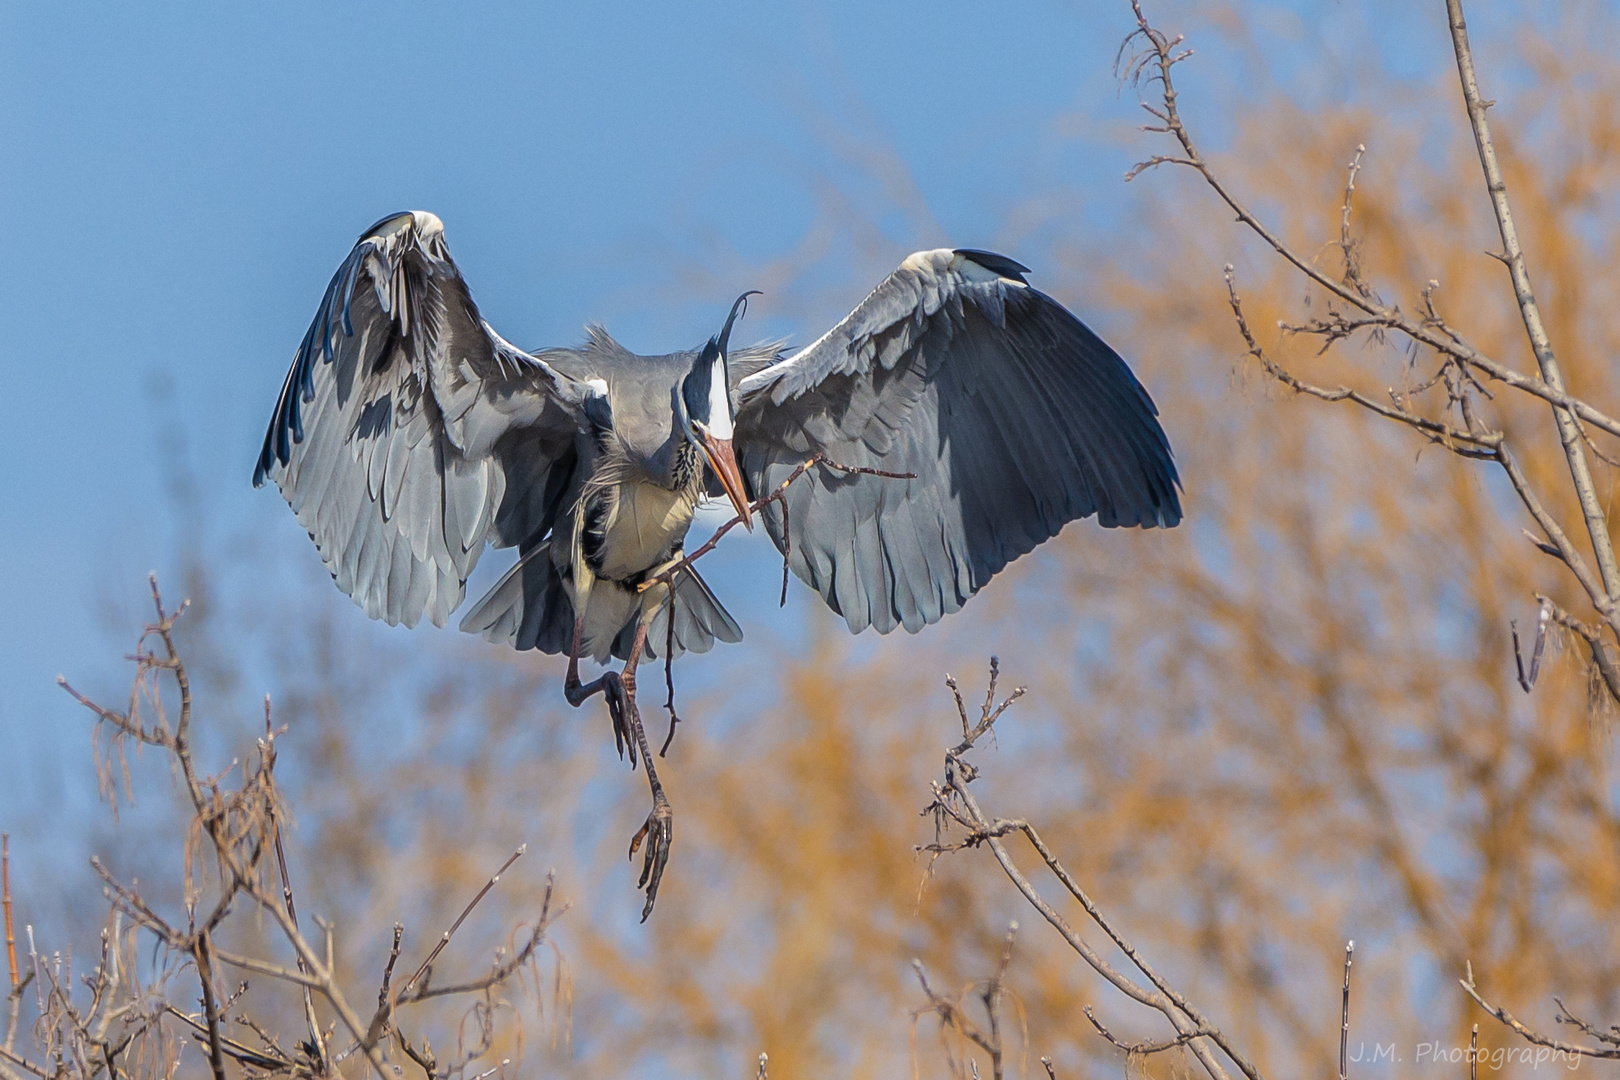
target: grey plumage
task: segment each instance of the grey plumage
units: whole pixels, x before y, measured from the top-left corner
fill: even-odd
[[[462,600],[465,582],[488,540],[505,547],[551,527],[557,517],[580,435],[588,389],[501,339],[482,319],[445,247],[437,218],[398,214],[371,227],[334,276],[283,386],[253,477],[256,486],[273,476],[337,582],[372,618],[414,626],[424,612],[441,627]]]
[[[814,452],[841,464],[916,475],[910,480],[880,479],[817,468],[794,483],[786,494],[793,531],[790,565],[856,631],[917,630],[958,609],[996,573],[1074,520],[1096,514],[1102,526],[1172,527],[1181,520],[1177,472],[1153,402],[1121,358],[1056,301],[1029,286],[1018,263],[985,252],[940,250],[913,254],[845,319],[809,348],[737,381],[740,461],[756,492],[770,491]],[[784,548],[782,509],[773,502],[761,515],[779,549]]]
[[[413,626],[423,614],[444,626],[486,544],[518,547],[519,561],[465,617],[461,628],[518,647],[565,653],[579,624],[585,654],[628,656],[639,624],[654,655],[663,648],[672,604],[676,653],[741,639],[741,630],[694,571],[681,571],[674,589],[641,594],[636,587],[678,558],[697,498],[719,492],[715,447],[734,448],[748,499],[765,494],[814,453],[840,464],[915,474],[904,481],[814,468],[790,487],[791,568],[857,631],[917,630],[958,609],[1006,564],[1077,519],[1095,514],[1102,526],[1173,526],[1181,519],[1176,468],[1151,400],[1120,357],[1053,299],[1028,286],[1021,265],[988,252],[942,250],[913,254],[839,325],[792,357],[771,346],[727,351],[724,333],[703,349],[648,358],[629,353],[598,328],[583,347],[525,354],[484,322],[447,250],[438,218],[419,212],[389,217],[368,230],[332,279],[282,390],[253,479],[275,479],[341,588],[372,617]],[[772,503],[761,515],[777,548],[787,547],[780,507]],[[732,392],[705,399],[710,371]],[[696,415],[709,399],[726,415]]]

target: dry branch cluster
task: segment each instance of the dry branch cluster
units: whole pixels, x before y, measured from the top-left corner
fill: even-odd
[[[1563,564],[1584,593],[1597,620],[1578,618],[1544,595],[1536,598],[1555,623],[1582,638],[1610,696],[1620,701],[1620,669],[1608,647],[1620,634],[1620,575],[1606,517],[1586,452],[1613,463],[1593,441],[1589,428],[1620,438],[1620,421],[1568,391],[1533,289],[1489,124],[1459,0],[1445,2],[1464,101],[1503,248],[1491,254],[1504,264],[1539,375],[1524,373],[1476,348],[1435,306],[1440,281],[1429,281],[1418,294],[1416,316],[1384,301],[1363,275],[1359,243],[1352,230],[1353,198],[1366,147],[1358,146],[1351,160],[1338,217],[1342,272],[1336,278],[1280,238],[1230,189],[1199,150],[1180,114],[1172,72],[1192,51],[1149,24],[1138,0],[1131,0],[1139,27],[1125,45],[1142,47],[1122,58],[1122,75],[1139,85],[1157,86],[1161,102],[1142,106],[1158,121],[1144,130],[1174,137],[1181,153],[1155,156],[1133,167],[1127,180],[1160,165],[1182,166],[1195,172],[1248,230],[1327,298],[1326,314],[1281,326],[1286,331],[1319,339],[1323,352],[1358,335],[1399,335],[1414,353],[1432,359],[1430,370],[1406,387],[1386,389],[1387,401],[1349,386],[1324,387],[1307,382],[1274,361],[1260,345],[1245,315],[1230,264],[1225,271],[1229,303],[1247,349],[1271,378],[1292,391],[1331,402],[1348,402],[1413,430],[1459,457],[1491,462],[1500,468],[1538,533],[1526,533],[1537,549]],[[1525,471],[1507,433],[1490,419],[1487,403],[1495,400],[1487,382],[1543,401],[1549,408],[1580,515],[1579,531],[1587,539],[1590,562]]]
[[[278,731],[266,699],[263,730],[251,758],[214,775],[199,773],[193,758],[194,706],[189,674],[174,643],[174,625],[186,607],[166,612],[154,579],[151,588],[157,620],[145,628],[132,655],[137,668],[126,709],[110,709],[61,684],[98,719],[98,766],[107,795],[130,786],[129,745],[167,754],[192,815],[183,842],[181,910],[167,913],[144,896],[137,881],[122,882],[98,858],[91,861],[104,883],[111,908],[94,965],[75,979],[71,952],[40,954],[28,926],[27,973],[19,975],[13,950],[8,1022],[0,1049],[0,1079],[171,1077],[186,1069],[189,1046],[202,1055],[214,1080],[225,1080],[233,1063],[246,1076],[334,1077],[369,1072],[389,1080],[410,1071],[428,1079],[494,1076],[510,1062],[489,1060],[497,1045],[497,1015],[512,1009],[503,992],[522,975],[539,991],[538,954],[565,905],[553,906],[550,880],[532,924],[518,928],[481,975],[460,981],[436,982],[436,962],[469,914],[524,852],[520,847],[491,877],[402,984],[393,978],[404,942],[404,927],[394,923],[391,949],[383,962],[373,1010],[364,1008],[346,991],[335,960],[334,927],[316,917],[319,935],[307,936],[301,925],[282,833],[288,813],[275,777]],[[470,1002],[446,1053],[414,1030],[409,1008],[438,998]],[[290,958],[232,949],[233,932],[253,918],[269,920]],[[281,1017],[277,989],[301,998],[301,1031],[279,1030],[260,1008]],[[18,1048],[21,1006],[33,994],[32,1053]],[[9,857],[4,884],[8,947],[12,925]],[[269,982],[273,995],[249,996],[250,980]],[[179,699],[172,723],[163,690],[167,682]],[[183,1008],[188,978],[197,988],[196,1010]],[[155,959],[142,965],[143,944]]]
[[[933,782],[933,799],[922,811],[934,821],[935,840],[918,848],[934,860],[951,853],[988,846],[999,867],[1025,900],[1091,970],[1124,996],[1163,1016],[1174,1033],[1164,1039],[1129,1042],[1116,1037],[1088,1005],[1082,1011],[1098,1035],[1131,1061],[1185,1048],[1213,1080],[1232,1080],[1232,1067],[1249,1080],[1265,1080],[1264,1074],[1236,1041],[1220,1029],[1210,1014],[1173,985],[1120,931],[1027,820],[988,815],[969,788],[981,773],[966,757],[1025,690],[1021,687],[996,703],[999,662],[991,657],[987,692],[977,720],[972,720],[955,679],[947,677],[962,727],[963,741],[945,751],[943,780]],[[937,1018],[946,1061],[958,1078],[979,1077],[977,1063],[967,1051],[969,1044],[986,1054],[994,1080],[1004,1077],[1006,1052],[1002,1012],[1005,999],[1018,999],[1005,985],[1018,923],[1010,925],[996,972],[951,999],[933,989],[919,960],[913,962],[927,1004],[913,1011],[913,1019],[930,1014]],[[1562,1064],[1583,1058],[1620,1059],[1620,1025],[1604,1028],[1575,1015],[1560,1000],[1557,1020],[1586,1034],[1595,1044],[1570,1043],[1537,1032],[1479,995],[1470,965],[1460,986],[1489,1015]],[[1005,838],[1022,835],[1054,879],[1135,970],[1134,975],[1110,962],[1037,888],[1005,845]],[[1354,941],[1346,945],[1339,1026],[1339,1079],[1349,1079],[1351,977]],[[1478,1024],[1466,1060],[1472,1077],[1484,1057],[1477,1048]],[[985,1021],[979,1023],[961,1003],[969,992],[980,1001]],[[1049,1078],[1057,1076],[1050,1057],[1039,1059]]]

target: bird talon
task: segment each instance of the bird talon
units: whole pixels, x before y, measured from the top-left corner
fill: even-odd
[[[667,864],[673,837],[673,812],[666,799],[659,798],[647,819],[632,840],[630,852],[632,860],[643,840],[650,838],[637,888],[645,890],[647,898],[641,918],[644,923],[653,909],[661,880]]]
[[[607,703],[614,732],[616,747],[620,759],[624,760],[627,747],[633,770],[637,763],[635,740],[631,736],[626,718],[631,701],[618,674],[610,671],[602,676],[602,692]]]
[[[635,708],[635,687],[633,675],[628,677],[620,675],[613,679],[614,697],[609,700],[616,700],[618,712],[618,724],[628,749],[629,761],[633,771],[638,767],[638,754],[637,740],[632,736],[626,719]]]

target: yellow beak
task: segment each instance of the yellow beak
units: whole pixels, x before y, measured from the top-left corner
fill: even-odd
[[[704,431],[701,435],[702,443],[708,462],[721,483],[746,528],[752,532],[751,512],[731,441],[719,439]]]

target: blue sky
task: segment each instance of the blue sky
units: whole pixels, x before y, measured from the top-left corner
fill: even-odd
[[[792,4],[474,4],[84,5],[0,4],[0,189],[7,212],[0,272],[0,431],[0,557],[0,606],[0,828],[84,807],[91,794],[85,717],[53,684],[58,672],[105,693],[120,686],[149,571],[170,572],[187,544],[226,553],[231,588],[275,590],[321,578],[317,557],[278,496],[248,486],[253,459],[291,354],[329,277],[361,230],[389,211],[434,210],[486,316],[510,339],[530,347],[578,341],[586,321],[604,321],[629,347],[654,353],[700,343],[743,288],[766,288],[743,336],[811,338],[854,305],[861,289],[914,248],[944,244],[998,248],[1042,271],[1042,223],[1063,214],[1069,230],[1130,243],[1138,204],[1119,178],[1144,150],[1134,92],[1117,87],[1111,64],[1130,23],[1125,3],[877,4],[825,0]],[[1441,57],[1443,25],[1398,4],[1257,6],[1254,33],[1304,44],[1293,56],[1344,58],[1371,42],[1386,70],[1409,73],[1413,57]],[[208,536],[185,535],[163,486],[165,458],[181,457]],[[1329,63],[1281,74],[1307,99],[1345,94],[1342,70]],[[1185,85],[1208,79],[1242,96],[1242,63],[1184,67]],[[353,608],[355,633],[406,634],[367,624]],[[769,576],[768,552],[740,556]],[[1219,57],[1222,43],[1206,34],[1200,50]],[[1106,333],[1107,312],[1079,311]]]
[[[85,718],[52,683],[59,671],[90,687],[117,687],[148,570],[172,569],[179,544],[162,486],[164,446],[188,459],[195,496],[234,553],[229,571],[254,588],[318,567],[309,544],[275,493],[250,489],[251,462],[288,361],[327,279],[359,232],[382,214],[407,207],[435,210],[486,314],[507,337],[529,346],[575,342],[585,322],[600,319],[633,348],[657,352],[695,344],[712,332],[734,293],[761,284],[749,269],[785,259],[800,268],[843,258],[887,266],[922,244],[1000,245],[1033,262],[1034,236],[1013,237],[1006,215],[1019,196],[1070,179],[1107,192],[1132,153],[1116,136],[1135,118],[1108,74],[1126,11],[1035,2],[994,20],[977,4],[634,4],[324,5],[249,7],[211,4],[0,6],[0,196],[8,209],[0,283],[3,448],[0,601],[9,616],[0,630],[0,821],[15,826],[29,804],[54,813],[88,794]],[[837,218],[836,203],[883,204],[881,180],[861,157],[876,148],[897,154],[928,211],[881,216],[879,234],[818,249],[814,224]],[[749,315],[755,335],[816,333],[859,298],[847,288],[765,299]]]

